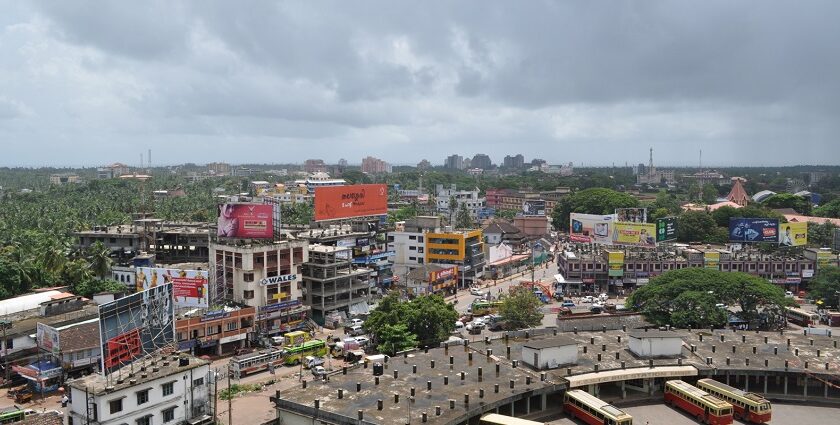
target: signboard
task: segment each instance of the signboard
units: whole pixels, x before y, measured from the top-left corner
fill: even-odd
[[[546,202],[543,200],[527,200],[523,202],[523,212],[525,216],[546,216]]]
[[[615,236],[614,240],[616,244],[649,247],[656,247],[656,225],[652,223],[630,223],[618,222],[614,224],[615,232]]]
[[[647,208],[620,208],[615,210],[616,216],[618,222],[639,223],[647,223]]]
[[[174,325],[173,288],[172,284],[163,284],[119,299],[99,306],[101,351],[102,355],[102,370],[106,375],[135,360],[174,343]]]
[[[356,239],[352,238],[348,238],[350,239],[341,239],[337,241],[336,242],[336,246],[339,247],[352,247],[356,246]]]
[[[274,209],[272,205],[258,204],[221,204],[217,224],[217,236],[221,237],[240,238],[263,239],[273,239],[274,235]]]
[[[833,243],[834,247],[832,248],[836,251],[840,250],[840,228],[834,230],[834,234]]]
[[[832,259],[837,257],[830,251],[821,250],[817,252],[817,261],[818,269],[825,267],[829,265]]]
[[[186,270],[163,268],[137,267],[136,272],[136,284],[138,292],[156,287],[165,284],[172,283],[173,287],[175,307],[190,307],[209,308],[208,272],[200,270]]]
[[[55,355],[59,355],[61,350],[60,345],[60,335],[58,329],[42,323],[37,323],[36,328],[36,339],[38,347]]]
[[[779,223],[777,219],[754,218],[730,218],[729,231],[729,237],[730,241],[737,242],[753,243],[762,242],[769,242],[774,243],[778,242],[778,236]]]
[[[437,271],[433,271],[429,273],[429,282],[436,282],[439,280],[448,280],[457,278],[457,266]]]
[[[720,255],[719,251],[705,251],[704,254],[704,268],[717,270],[719,269]]]
[[[572,242],[612,244],[612,227],[615,222],[615,215],[594,215],[590,214],[570,213],[570,239]]]
[[[608,276],[613,277],[622,277],[624,274],[624,269],[625,255],[623,251],[608,251],[608,265],[609,267]]]
[[[287,275],[282,275],[261,279],[259,283],[262,285],[267,285],[281,283],[291,282],[297,280],[297,274],[285,274]]]
[[[266,313],[283,309],[288,309],[302,305],[300,300],[288,300],[280,302],[259,307],[259,311],[262,313]]]
[[[779,244],[785,246],[802,246],[807,245],[808,237],[808,222],[788,222],[788,223],[779,223]]]
[[[677,240],[677,221],[676,217],[666,217],[664,218],[657,219],[656,224],[656,241],[659,242]]]
[[[804,278],[812,278],[814,275],[814,269],[803,269],[801,272],[801,277]]]
[[[320,187],[315,188],[315,220],[318,221],[357,217],[384,215],[387,214],[387,205],[388,195],[387,186],[383,184],[364,184],[362,185],[334,186]]]

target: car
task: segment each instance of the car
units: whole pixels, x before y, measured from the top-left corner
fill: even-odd
[[[480,296],[478,297],[485,295],[485,293],[480,289],[475,287],[471,287],[473,288],[470,288],[470,294],[476,296]]]
[[[456,321],[454,331],[457,332],[463,330],[465,327],[464,322],[460,321]]]
[[[466,326],[466,330],[469,332],[475,331],[479,331],[485,328],[485,324],[483,322],[476,320]]]
[[[572,308],[576,307],[576,306],[573,301],[567,300],[561,304],[561,307]]]
[[[362,326],[357,325],[347,328],[345,331],[348,335],[355,336],[363,335],[365,332]]]
[[[590,308],[589,310],[590,312],[595,314],[599,314],[603,312],[603,308],[601,305],[597,304],[593,304]]]
[[[316,377],[321,377],[325,375],[326,375],[326,369],[322,366],[316,366],[312,368],[311,369],[312,374]]]
[[[364,323],[364,321],[360,319],[356,318],[352,319],[351,320],[349,323],[350,326],[362,326]]]
[[[368,337],[362,336],[357,336],[354,338],[360,346],[364,346],[368,344],[370,340]]]
[[[468,314],[464,314],[466,315],[463,315],[457,320],[465,324],[473,320],[473,319],[472,315]]]
[[[785,293],[785,297],[790,298],[794,298],[794,296],[793,292],[789,291],[786,291]]]
[[[583,303],[593,303],[595,300],[595,298],[591,296],[586,296],[581,299],[582,304]]]

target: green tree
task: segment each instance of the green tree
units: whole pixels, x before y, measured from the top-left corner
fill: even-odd
[[[712,185],[704,185],[702,189],[701,199],[704,203],[709,204],[717,203],[716,202],[718,196],[717,189]]]
[[[418,343],[422,346],[436,346],[441,342],[447,339],[454,330],[455,324],[459,316],[456,310],[439,295],[424,295],[416,298],[409,302],[405,323],[409,331],[417,336]]]
[[[809,200],[803,197],[788,193],[778,193],[765,199],[761,204],[768,208],[773,209],[791,208],[802,214],[810,214],[811,210],[811,204]]]
[[[662,217],[669,215],[677,214],[681,212],[681,208],[679,203],[675,196],[664,190],[660,190],[657,194],[654,202],[649,207],[650,210],[664,209],[666,212]]]
[[[678,216],[677,231],[678,240],[684,242],[705,242],[716,233],[716,225],[710,214],[704,211],[687,211]]]
[[[728,228],[729,224],[731,218],[738,217],[742,217],[741,213],[740,213],[738,208],[733,207],[726,205],[728,206],[723,206],[711,212],[711,215],[717,226],[724,227]]]
[[[124,284],[111,279],[100,280],[96,279],[88,279],[71,286],[72,291],[74,294],[83,296],[87,298],[92,298],[94,294],[105,292],[125,292],[128,290]]]
[[[374,341],[378,341],[378,335],[384,330],[385,326],[404,323],[408,315],[408,303],[402,302],[397,291],[393,291],[381,299],[378,305],[370,314],[368,318],[363,325],[364,330],[373,336]]]
[[[541,310],[542,306],[542,302],[538,299],[530,289],[523,287],[515,287],[507,297],[505,297],[499,310],[502,317],[509,329],[518,329],[534,327],[540,325],[544,315]]]
[[[451,196],[449,202],[448,206],[449,216],[449,223],[452,224],[454,223],[454,218],[458,207],[458,203],[455,197],[456,196]]]
[[[831,247],[833,243],[834,234],[836,227],[832,222],[827,221],[823,223],[808,223],[808,243],[811,245],[821,247]]]
[[[418,216],[418,209],[416,203],[413,203],[407,206],[403,207],[396,210],[388,212],[388,221],[390,225],[394,225],[394,223]]]
[[[87,257],[93,272],[99,279],[104,279],[110,274],[113,261],[110,257],[111,251],[102,242],[97,241],[88,248]]]
[[[813,216],[832,218],[840,218],[840,197],[813,209]]]
[[[552,222],[556,229],[569,229],[569,214],[573,212],[577,213],[596,214],[613,214],[617,208],[639,207],[639,200],[628,194],[615,191],[610,189],[600,188],[592,188],[576,192],[560,200],[555,207],[552,213]]]
[[[461,203],[456,216],[455,227],[461,229],[469,229],[474,227],[474,222],[470,215],[470,213],[467,208],[466,203]]]
[[[281,220],[284,224],[307,225],[310,223],[313,217],[313,209],[312,205],[306,202],[297,202],[299,203],[285,204],[281,205]]]
[[[377,336],[378,345],[377,350],[390,356],[395,356],[398,352],[406,350],[417,346],[417,336],[409,331],[407,325],[403,324],[385,324],[380,330]]]
[[[517,214],[517,211],[513,210],[497,210],[495,216],[498,218],[506,219],[507,220],[511,220],[515,218]]]
[[[822,302],[823,308],[830,308],[834,309],[838,308],[838,300],[840,297],[840,268],[833,266],[821,267],[817,274],[810,283],[809,287],[810,296],[814,299]]]

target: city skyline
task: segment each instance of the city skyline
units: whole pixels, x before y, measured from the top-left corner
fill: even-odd
[[[497,164],[510,152],[543,159],[551,164],[572,163],[594,166],[646,163],[648,148],[654,148],[659,166],[698,166],[701,148],[704,166],[833,164],[840,153],[838,111],[840,58],[833,54],[840,30],[831,19],[840,9],[837,2],[816,2],[807,8],[779,1],[678,3],[629,1],[611,5],[588,2],[531,3],[513,8],[503,2],[334,3],[327,7],[304,3],[253,5],[151,2],[126,5],[34,2],[4,2],[0,25],[0,132],[4,150],[0,166],[95,166],[117,161],[138,165],[140,152],[156,151],[154,164],[296,162],[319,155],[332,164],[345,157],[355,162],[368,155],[398,166],[426,159],[438,166],[447,155],[485,153]]]

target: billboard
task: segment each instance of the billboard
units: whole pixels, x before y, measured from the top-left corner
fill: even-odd
[[[357,217],[385,215],[387,211],[388,192],[386,184],[364,184],[360,185],[315,187],[315,220],[318,221]]]
[[[217,236],[222,237],[259,239],[273,239],[274,235],[274,208],[272,205],[260,204],[236,204],[228,203],[220,206],[219,214],[217,222]]]
[[[609,267],[608,276],[613,277],[622,277],[624,274],[624,267],[625,255],[623,251],[608,251],[608,265]]]
[[[778,235],[779,223],[777,219],[755,218],[730,218],[729,231],[729,239],[733,242],[745,242],[750,243],[765,242],[778,243]]]
[[[677,221],[676,217],[666,217],[664,218],[657,219],[656,224],[656,241],[659,242],[676,240],[677,236]]]
[[[628,245],[646,247],[656,247],[656,224],[650,223],[634,223],[618,222],[614,224],[614,240],[615,244],[624,245]]]
[[[575,242],[589,243],[612,244],[612,236],[613,226],[615,222],[615,215],[594,215],[590,214],[570,213],[570,241]]]
[[[55,328],[42,323],[37,323],[36,328],[36,339],[38,347],[55,355],[59,355],[61,350],[60,347],[60,338],[59,331]]]
[[[163,268],[137,267],[136,272],[136,284],[138,292],[172,282],[175,307],[192,307],[209,308],[209,301],[208,272],[199,270],[186,270]]]
[[[522,208],[525,216],[546,216],[546,202],[543,200],[527,200],[523,202]]]
[[[139,358],[170,345],[174,342],[174,325],[173,288],[172,284],[162,284],[99,306],[99,317],[102,359],[102,370],[106,375]]]
[[[718,270],[720,261],[720,253],[717,251],[705,251],[704,254],[704,268]]]
[[[788,222],[788,223],[779,223],[779,241],[780,245],[789,246],[802,246],[807,245],[808,237],[808,222]]]
[[[444,269],[437,271],[433,271],[429,273],[429,282],[437,282],[438,280],[442,280],[457,279],[457,267],[452,267]]]
[[[647,223],[647,208],[620,208],[615,210],[616,216],[618,222],[641,223]]]

